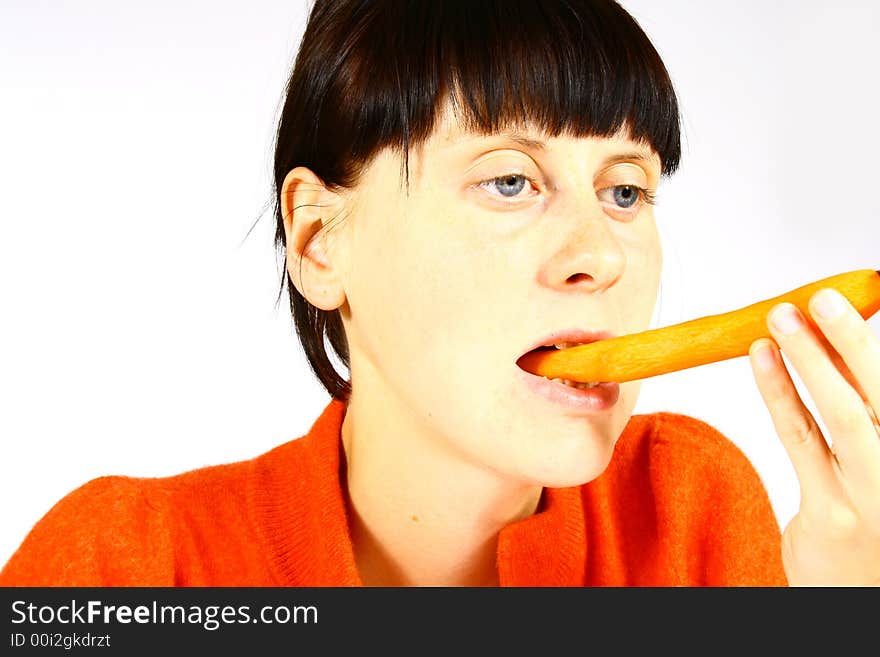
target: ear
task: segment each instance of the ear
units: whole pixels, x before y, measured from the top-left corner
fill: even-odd
[[[328,189],[316,174],[306,167],[297,167],[286,174],[280,194],[280,202],[286,238],[286,267],[295,287],[313,306],[323,310],[334,310],[345,302],[345,294],[341,275],[341,262],[335,261],[336,249],[331,248],[334,242],[323,229],[344,209],[342,196]]]

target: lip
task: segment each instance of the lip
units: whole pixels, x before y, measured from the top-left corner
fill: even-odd
[[[556,331],[546,336],[533,344],[524,351],[518,358],[542,346],[552,345],[558,343],[568,342],[587,343],[610,338],[616,337],[616,334],[608,330],[574,329]]]
[[[614,407],[620,397],[620,385],[615,382],[604,382],[593,388],[587,389],[574,388],[530,373],[518,367],[518,376],[531,392],[559,406],[564,407],[573,412],[589,414],[608,410]],[[588,343],[616,337],[616,334],[608,330],[568,329],[552,332],[530,346],[520,357],[539,347],[564,342]]]
[[[603,382],[591,389],[582,389],[570,387],[564,384],[531,374],[518,368],[518,375],[520,379],[532,393],[568,410],[580,414],[588,414],[606,411],[614,407],[620,396],[620,384],[615,382]]]

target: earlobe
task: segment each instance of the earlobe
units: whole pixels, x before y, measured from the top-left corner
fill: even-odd
[[[285,233],[286,267],[295,287],[312,305],[323,310],[333,310],[345,303],[345,294],[340,272],[340,263],[335,261],[325,228],[332,217],[336,216],[342,209],[342,200],[339,194],[329,190],[317,175],[306,167],[298,167],[287,173],[280,194],[280,205]]]

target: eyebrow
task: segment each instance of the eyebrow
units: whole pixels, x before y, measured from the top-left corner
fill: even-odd
[[[602,165],[612,164],[617,162],[634,160],[648,164],[654,163],[655,159],[653,157],[649,156],[642,152],[637,152],[633,151],[633,152],[624,153],[610,156],[602,161]]]
[[[654,157],[642,151],[631,151],[609,156],[602,161],[600,167],[618,162],[633,160],[649,164],[654,162]],[[537,139],[532,138],[516,132],[500,133],[498,136],[535,150],[546,150],[546,143]]]
[[[544,150],[546,147],[546,143],[538,140],[527,137],[519,133],[512,132],[508,133],[502,133],[500,136],[511,141],[518,143],[524,147],[531,148],[538,150]]]

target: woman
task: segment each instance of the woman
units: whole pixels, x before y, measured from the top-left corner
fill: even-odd
[[[752,466],[726,438],[700,420],[672,413],[632,416],[640,384],[585,386],[540,380],[517,367],[519,356],[543,345],[583,342],[647,329],[656,296],[662,259],[651,203],[660,179],[675,172],[680,158],[678,105],[666,68],[637,23],[615,2],[400,3],[316,1],[289,84],[276,146],[277,240],[285,254],[292,314],[311,367],[333,398],[307,435],[250,461],[207,468],[164,479],[100,478],[66,496],[39,522],[0,574],[0,584],[134,585],[711,585],[872,584],[880,578],[880,447],[869,409],[880,402],[880,348],[864,322],[847,303],[836,320],[815,317],[825,337],[798,326],[794,315],[752,347],[755,380],[801,480],[803,505],[781,538],[766,493]],[[787,352],[821,409],[837,453],[831,453],[796,393],[776,347]],[[335,373],[324,338],[350,371],[350,381]]]

